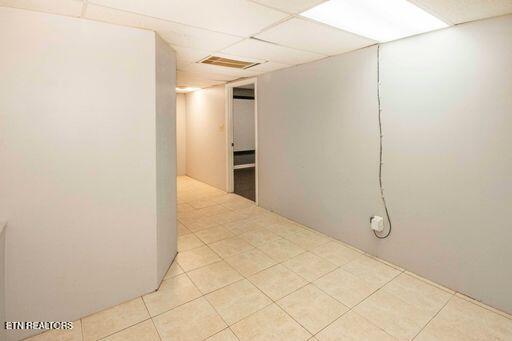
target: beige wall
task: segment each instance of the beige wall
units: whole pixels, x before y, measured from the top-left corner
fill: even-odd
[[[226,139],[225,116],[225,89],[223,85],[220,85],[191,92],[186,95],[186,124],[187,128],[186,133],[186,140],[187,158],[186,163],[187,175],[223,190],[226,190]]]
[[[258,80],[259,201],[261,205],[447,286],[512,313],[512,252],[510,246],[512,231],[507,217],[512,206],[512,160],[510,156],[512,117],[512,15],[466,24],[382,45],[381,54],[381,79],[384,140],[384,186],[394,225],[393,234],[386,240],[376,240],[369,228],[369,216],[383,213],[378,191],[379,134],[378,127],[376,46],[319,61],[263,75]]]
[[[181,93],[176,96],[177,103],[176,120],[177,148],[177,175],[186,175],[186,95]]]
[[[8,220],[9,232],[6,242],[6,318],[15,321],[61,321],[72,320],[154,290],[176,245],[157,245],[157,238],[170,242],[174,241],[174,220],[160,224],[160,220],[174,217],[174,177],[170,181],[163,172],[175,168],[174,149],[174,124],[175,108],[173,79],[156,79],[156,62],[173,62],[168,50],[162,58],[155,54],[155,36],[152,32],[70,18],[0,7],[0,123],[1,146],[0,151],[0,220]]]

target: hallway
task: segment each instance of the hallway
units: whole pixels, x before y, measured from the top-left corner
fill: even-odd
[[[251,202],[238,196],[226,193],[188,177],[178,177],[179,253],[158,291],[84,318],[69,332],[62,331],[46,333],[30,340],[56,340],[59,336],[67,340],[293,340],[512,340],[512,322],[511,317],[475,302],[461,295],[422,279],[404,270],[363,253],[343,243],[256,206]]]

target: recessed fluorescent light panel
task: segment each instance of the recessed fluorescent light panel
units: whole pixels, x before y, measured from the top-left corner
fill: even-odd
[[[405,0],[330,0],[301,13],[302,16],[369,38],[381,42],[386,42],[414,35],[447,27],[449,25],[420,8]]]

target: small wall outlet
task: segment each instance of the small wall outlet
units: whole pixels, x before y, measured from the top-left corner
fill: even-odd
[[[384,218],[380,216],[372,216],[370,219],[370,225],[371,229],[376,231],[378,232],[382,232],[384,229]]]

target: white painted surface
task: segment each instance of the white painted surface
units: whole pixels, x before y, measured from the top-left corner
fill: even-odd
[[[233,99],[233,133],[234,151],[244,151],[255,150],[255,101],[248,99]]]
[[[298,49],[326,55],[334,55],[357,49],[375,44],[376,42],[361,36],[326,25],[319,22],[302,18],[293,18],[289,20],[272,27],[257,35],[259,39]]]
[[[330,55],[345,52],[350,46],[354,49],[364,46],[347,37],[347,32],[316,23],[300,23],[297,15],[327,0],[187,0],[154,0],[148,1],[131,0],[0,0],[0,5],[86,18],[121,25],[153,30],[171,45],[191,49],[185,54],[178,53],[179,86],[204,87],[223,83],[241,77],[253,77],[255,72],[261,74],[282,68],[286,65],[294,65],[322,58],[323,54],[309,54],[302,50],[323,51]],[[409,0],[446,21],[453,23],[460,23],[512,13],[512,0]],[[185,71],[181,68],[196,62],[187,57],[191,55],[213,55],[226,48],[230,51],[241,52],[237,56],[268,60],[273,63],[245,70],[240,76],[226,79],[213,73]],[[284,45],[268,44],[254,44],[244,39],[261,34]],[[229,48],[236,43],[235,47]]]
[[[155,72],[155,36],[153,32],[27,11],[0,8],[0,119],[0,165],[0,216],[9,222],[9,234],[6,247],[6,318],[15,321],[61,321],[73,320],[153,290],[158,286],[157,258],[162,248],[157,249],[157,219],[172,215],[173,208],[156,205],[175,205],[172,197],[163,198],[157,188],[162,182],[168,195],[172,194],[161,172],[171,165],[161,163],[165,134],[174,134],[170,121],[160,127],[163,101],[157,98]],[[175,104],[172,99],[165,106],[170,105],[168,115],[174,116]],[[165,228],[170,228],[175,224],[172,220]],[[174,143],[175,137],[170,135],[168,139]]]
[[[176,117],[176,124],[177,146],[177,175],[186,175],[186,95],[182,93],[177,94],[176,101],[177,106]]]
[[[287,14],[249,1],[229,0],[212,0],[208,1],[200,0],[173,0],[142,2],[138,0],[94,0],[95,3],[109,7],[142,14],[149,16],[163,19],[196,27],[205,28],[212,31],[219,32],[241,36],[250,36],[262,30],[272,24],[286,17]]]
[[[512,160],[510,156],[512,91],[512,16],[471,23],[383,45],[381,56],[384,147],[384,186],[394,225],[390,239],[376,240],[368,226],[369,216],[383,214],[378,194],[378,134],[376,88],[376,48],[372,47],[316,62],[259,76],[259,130],[260,205],[296,220],[449,287],[467,294],[495,307],[512,313],[512,276],[511,229],[505,217],[512,204]]]
[[[174,50],[163,40],[155,34],[156,72],[156,111],[155,115],[156,123],[156,196],[157,230],[157,285],[161,282],[170,266],[172,261],[177,254],[176,211],[177,200],[176,195],[177,144],[176,131],[176,56]]]
[[[220,85],[195,91],[186,94],[186,123],[187,121],[186,140],[187,158],[186,163],[187,175],[223,190],[226,190],[226,138],[225,115],[225,93],[224,86]]]
[[[235,56],[259,59],[261,59],[288,65],[300,64],[323,58],[324,55],[309,52],[305,51],[301,51],[278,45],[254,39],[246,39],[220,51],[223,53],[230,54]]]

